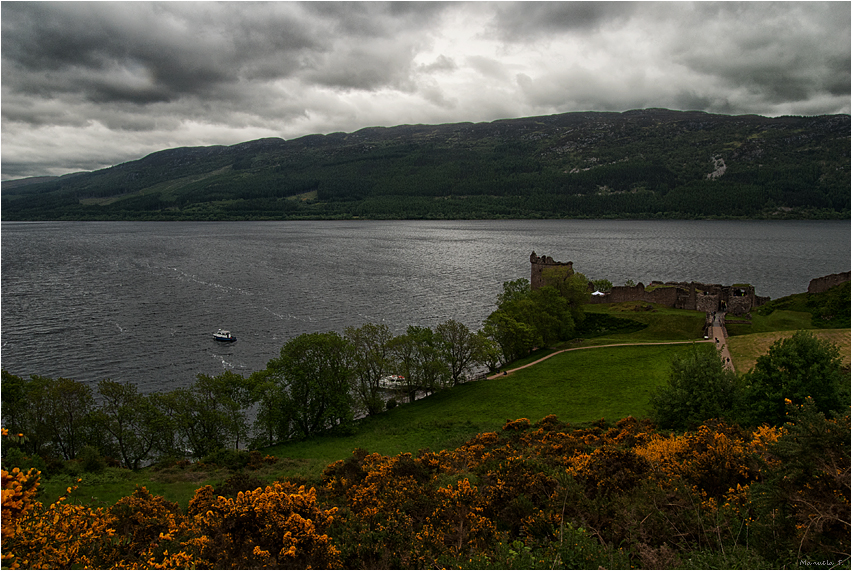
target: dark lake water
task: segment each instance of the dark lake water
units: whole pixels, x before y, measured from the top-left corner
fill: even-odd
[[[807,290],[809,279],[850,269],[850,221],[361,221],[351,222],[115,223],[2,223],[2,314],[0,353],[3,368],[17,375],[61,376],[94,383],[104,378],[137,383],[143,392],[189,385],[197,373],[217,374],[226,368],[244,374],[263,368],[287,340],[301,333],[335,331],[369,322],[384,323],[399,334],[409,325],[433,326],[452,317],[477,330],[490,312],[504,281],[529,276],[530,251],[573,264],[590,279],[605,278],[619,286],[629,279],[646,284],[654,279],[728,284],[745,282],[755,285],[758,294],[775,298]],[[217,344],[210,336],[219,327],[230,329],[240,339],[234,345]]]

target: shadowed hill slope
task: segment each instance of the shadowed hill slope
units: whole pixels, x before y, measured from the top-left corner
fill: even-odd
[[[587,112],[476,123],[363,128],[357,132],[307,136],[292,140],[269,138],[234,145],[169,149],[102,170],[54,178],[2,183],[2,220],[146,220],[307,219],[363,218],[382,219],[618,217],[664,217],[837,218],[850,216],[850,116],[765,118],[650,109],[617,113]]]

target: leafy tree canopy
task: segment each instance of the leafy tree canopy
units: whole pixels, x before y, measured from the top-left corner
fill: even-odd
[[[668,381],[651,396],[652,416],[659,427],[675,429],[692,429],[711,419],[730,418],[736,396],[736,374],[723,368],[722,359],[712,347],[694,345],[690,352],[673,360]]]
[[[744,392],[741,404],[743,421],[752,424],[766,423],[779,426],[786,421],[785,400],[802,405],[808,397],[812,398],[818,411],[827,414],[840,408],[839,391],[841,381],[841,363],[839,350],[836,345],[816,337],[812,332],[798,331],[792,337],[780,339],[771,346],[768,353],[758,358],[754,368],[744,376]]]

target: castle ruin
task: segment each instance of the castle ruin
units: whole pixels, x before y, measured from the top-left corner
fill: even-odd
[[[555,262],[551,256],[539,256],[533,251],[530,256],[531,272],[530,284],[532,289],[540,289],[544,284],[542,276],[543,269],[554,267],[568,267],[569,273],[573,271],[573,262]]]
[[[769,297],[756,296],[753,286],[746,284],[723,286],[719,284],[706,284],[695,282],[665,282],[653,281],[647,288],[641,283],[634,286],[614,286],[611,291],[600,295],[591,296],[590,303],[616,303],[630,301],[639,301],[653,303],[674,308],[710,312],[723,311],[733,315],[744,315],[752,309],[769,301]],[[537,256],[534,251],[530,256],[531,268],[531,289],[537,289],[543,286],[542,273],[545,268],[565,266],[573,269],[573,262],[556,262],[549,256]],[[589,290],[593,291],[593,286],[589,282]]]
[[[847,272],[832,274],[818,278],[815,278],[810,281],[807,292],[812,294],[815,293],[822,293],[842,283],[850,281],[850,272]]]

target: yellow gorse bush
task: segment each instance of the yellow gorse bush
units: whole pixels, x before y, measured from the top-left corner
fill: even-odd
[[[208,485],[195,491],[186,511],[141,487],[106,510],[68,504],[64,497],[46,507],[37,500],[39,473],[3,470],[3,567],[50,568],[77,566],[120,569],[225,568],[281,568],[611,567],[650,566],[678,563],[671,542],[680,550],[712,550],[723,540],[733,554],[747,532],[779,549],[784,521],[793,522],[787,549],[795,542],[811,549],[849,549],[840,513],[849,508],[849,454],[835,453],[818,468],[818,479],[798,474],[795,481],[779,476],[785,468],[779,443],[788,443],[793,424],[781,429],[764,426],[748,432],[715,420],[684,434],[659,434],[649,422],[626,418],[611,426],[601,422],[575,430],[551,415],[534,424],[525,418],[507,422],[502,431],[482,433],[455,449],[386,456],[360,450],[324,469],[320,488],[280,481],[225,497]],[[779,482],[789,499],[787,507],[760,508],[753,495],[770,481]],[[833,419],[818,426],[840,436],[842,427]],[[794,518],[783,519],[784,509],[792,509]]]

